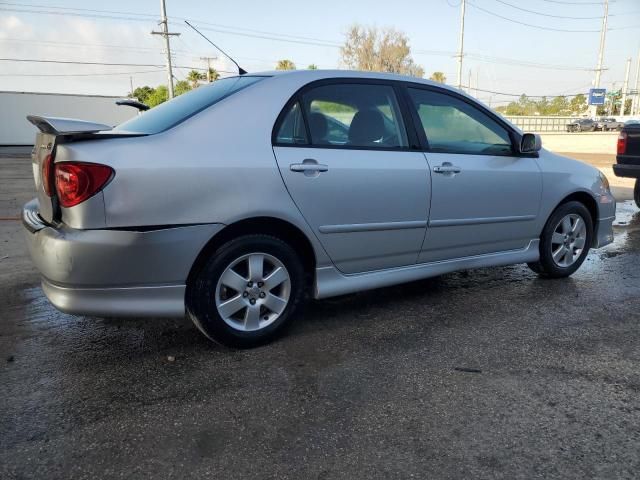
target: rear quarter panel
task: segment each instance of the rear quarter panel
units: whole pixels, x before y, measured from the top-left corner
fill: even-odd
[[[121,138],[71,144],[66,147],[65,159],[95,162],[111,166],[116,172],[115,177],[103,191],[105,226],[109,228],[126,228],[211,223],[229,224],[248,218],[261,216],[276,217],[294,224],[304,232],[314,246],[319,266],[329,261],[287,192],[277,167],[271,144],[271,132],[280,110],[298,86],[299,80],[275,77],[266,79],[222,101],[164,132],[146,137]]]

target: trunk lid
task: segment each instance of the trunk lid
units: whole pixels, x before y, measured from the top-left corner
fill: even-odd
[[[26,119],[39,129],[32,152],[32,168],[39,206],[39,215],[46,223],[52,223],[60,220],[60,209],[56,196],[53,179],[54,171],[53,165],[55,161],[56,149],[59,144],[82,140],[96,140],[121,137],[138,136],[142,134],[120,131],[116,133],[111,133],[113,127],[98,123],[72,119],[54,117],[30,116]],[[44,184],[49,181],[52,187],[49,196]],[[50,178],[43,178],[47,172]],[[45,166],[50,161],[49,169]],[[92,159],[86,159],[89,163]]]

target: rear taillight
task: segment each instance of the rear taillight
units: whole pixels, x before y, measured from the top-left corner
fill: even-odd
[[[621,132],[618,138],[617,143],[617,154],[625,154],[626,150],[627,140],[627,133],[625,132]]]
[[[91,197],[100,191],[114,175],[114,170],[110,167],[104,165],[74,162],[63,162],[55,164],[55,185],[58,199],[62,207],[71,207],[77,205]]]
[[[53,172],[54,158],[53,154],[48,154],[43,161],[41,167],[41,179],[44,191],[47,196],[52,197],[54,192],[54,177]]]

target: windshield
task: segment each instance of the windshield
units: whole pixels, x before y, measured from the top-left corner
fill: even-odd
[[[236,92],[265,78],[258,76],[238,76],[218,80],[210,84],[201,86],[189,92],[179,96],[152,109],[117,126],[114,130],[148,134],[155,134],[166,130],[180,123],[188,118]]]

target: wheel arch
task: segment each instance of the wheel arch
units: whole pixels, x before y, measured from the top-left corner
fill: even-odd
[[[598,219],[598,214],[599,214],[597,202],[593,195],[588,192],[584,191],[577,191],[570,194],[565,197],[556,205],[552,211],[549,216],[560,206],[571,201],[577,201],[583,204],[588,210],[591,216],[593,225],[595,229]]]
[[[199,273],[209,257],[223,244],[242,235],[261,234],[274,236],[290,244],[299,254],[306,272],[315,272],[316,262],[315,251],[311,242],[302,230],[290,222],[276,217],[262,216],[243,219],[226,226],[212,237],[201,250],[194,261],[187,278],[187,289],[194,277]]]

